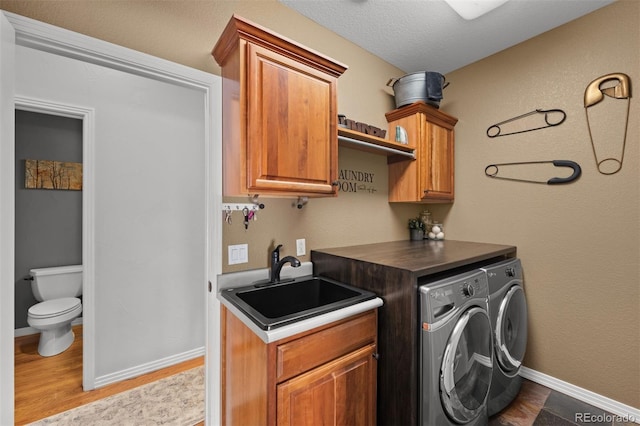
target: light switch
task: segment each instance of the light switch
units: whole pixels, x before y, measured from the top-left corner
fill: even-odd
[[[248,244],[241,244],[237,245],[228,245],[228,265],[232,265],[246,263],[248,262]]]

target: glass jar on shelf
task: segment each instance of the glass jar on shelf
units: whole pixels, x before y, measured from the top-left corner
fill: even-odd
[[[424,210],[420,215],[420,219],[421,221],[424,225],[425,234],[424,238],[426,239],[427,238],[427,234],[429,231],[432,225],[432,221],[431,214],[428,210]]]

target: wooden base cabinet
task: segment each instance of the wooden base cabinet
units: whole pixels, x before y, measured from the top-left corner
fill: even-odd
[[[375,375],[375,348],[373,344],[347,355],[329,364],[315,369],[305,374],[283,383],[277,386],[277,425],[295,426],[302,425],[375,425],[375,413],[372,409],[375,399],[371,377]]]
[[[367,426],[376,424],[377,320],[377,309],[271,343],[265,343],[228,310],[222,306],[222,417],[224,425],[274,425],[283,426],[312,425],[340,425]]]
[[[223,196],[236,196],[260,194],[288,196],[334,196],[337,192],[337,79],[346,70],[346,66],[242,18],[234,15],[223,32],[212,52],[222,71],[223,123]]]
[[[394,135],[396,126],[402,126],[407,132],[409,143],[416,145],[416,160],[407,160],[397,157],[389,157],[389,202],[396,202],[441,203],[454,202],[454,127],[458,119],[422,102],[418,102],[387,113],[386,117],[389,124],[389,133]]]

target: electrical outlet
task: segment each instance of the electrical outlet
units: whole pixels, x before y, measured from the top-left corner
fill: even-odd
[[[241,244],[237,245],[228,245],[228,265],[232,265],[246,263],[248,262],[248,244]]]
[[[302,256],[306,254],[306,243],[305,239],[298,239],[296,240],[297,256]]]

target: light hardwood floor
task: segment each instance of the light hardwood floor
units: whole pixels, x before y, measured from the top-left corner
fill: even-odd
[[[71,347],[61,354],[53,357],[41,357],[37,352],[39,334],[15,338],[15,425],[22,425],[125,391],[205,364],[203,356],[177,365],[87,392],[82,390],[82,325],[74,326],[75,340]]]

